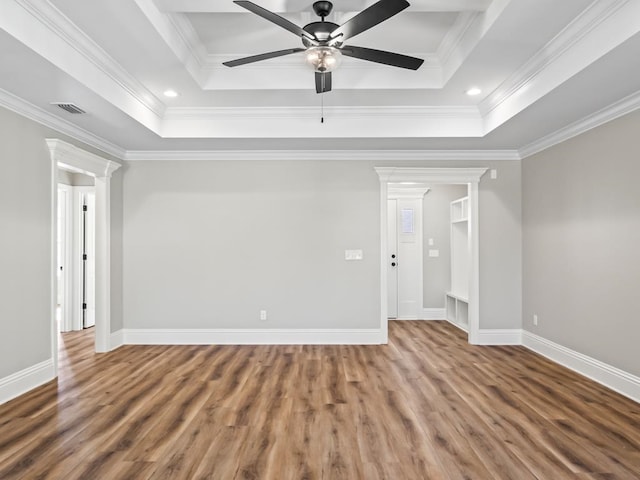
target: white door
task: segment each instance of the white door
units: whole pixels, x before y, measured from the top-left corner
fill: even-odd
[[[398,278],[397,255],[397,201],[390,199],[388,202],[388,230],[387,234],[388,238],[387,270],[388,300],[388,318],[395,319],[398,314]]]
[[[388,256],[388,318],[395,318],[401,320],[418,319],[422,318],[423,304],[423,280],[422,209],[422,195],[418,198],[397,198],[388,200],[388,243],[389,247]]]
[[[95,325],[95,193],[85,193],[83,196],[83,295],[83,328],[91,327]]]

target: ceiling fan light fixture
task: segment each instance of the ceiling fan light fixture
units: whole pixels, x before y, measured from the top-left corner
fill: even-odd
[[[326,46],[315,46],[307,49],[305,53],[305,61],[315,72],[322,73],[327,73],[333,71],[341,64],[342,54],[338,48]]]

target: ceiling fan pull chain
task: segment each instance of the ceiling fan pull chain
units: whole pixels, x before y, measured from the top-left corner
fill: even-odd
[[[324,123],[324,101],[323,103],[324,96],[324,92],[320,94],[321,100],[321,123]]]

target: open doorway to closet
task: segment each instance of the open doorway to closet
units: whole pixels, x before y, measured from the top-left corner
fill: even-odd
[[[467,236],[465,240],[465,268],[467,275],[464,281],[466,286],[464,313],[469,342],[473,344],[479,343],[480,324],[479,313],[479,264],[478,213],[478,186],[481,176],[486,172],[487,168],[422,168],[376,167],[380,182],[381,269],[380,273],[381,291],[380,299],[381,331],[381,343],[387,343],[389,314],[394,311],[394,307],[389,308],[389,304],[393,299],[393,292],[390,292],[389,283],[395,281],[389,267],[394,259],[389,256],[395,253],[390,251],[389,216],[396,216],[395,225],[409,235],[408,239],[417,245],[415,262],[422,262],[423,252],[423,242],[416,234],[422,235],[422,213],[410,212],[411,207],[405,207],[405,214],[390,202],[389,192],[397,188],[418,188],[425,189],[437,185],[461,185],[467,188],[467,196],[463,198],[466,211],[465,222]],[[416,297],[412,307],[406,311],[419,312],[419,307],[423,307],[423,284],[419,288],[413,288]],[[412,273],[419,281],[423,279],[421,271],[424,265],[418,263],[420,274]],[[401,299],[399,297],[397,315],[402,315]],[[413,203],[414,208],[423,206],[419,199]],[[448,296],[444,306],[449,307]],[[410,239],[412,229],[415,240]]]
[[[462,209],[461,200],[468,197],[468,185],[431,185],[391,183],[388,187],[388,252],[387,256],[388,296],[388,319],[393,320],[450,320],[447,299],[453,292],[462,300],[467,298],[468,251],[467,236],[463,231],[468,225],[467,221],[452,217],[453,205]],[[466,331],[466,322],[454,322],[459,327]],[[468,201],[463,205],[468,208]]]
[[[93,177],[64,169],[58,169],[57,200],[57,303],[56,315],[59,332],[77,331],[95,326],[95,182]]]

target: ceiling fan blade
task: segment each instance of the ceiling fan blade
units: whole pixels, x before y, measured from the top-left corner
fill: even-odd
[[[293,49],[288,49],[265,53],[257,55],[242,58],[230,61],[224,62],[222,64],[229,67],[233,67],[246,64],[260,61],[278,57],[300,52],[305,51],[305,48],[291,48]]]
[[[410,5],[406,0],[381,0],[365,9],[330,33],[331,40],[341,36],[339,41],[343,42],[347,39],[359,34],[384,21],[405,9]]]
[[[289,31],[299,37],[303,37],[303,36],[317,44],[317,39],[311,34],[307,32],[297,25],[282,17],[250,1],[244,0],[234,0],[234,3],[271,22]]]
[[[350,46],[343,46],[340,50],[344,55],[364,60],[412,70],[416,70],[423,64],[424,60],[418,58],[391,52],[354,46],[348,45]]]
[[[331,91],[332,87],[332,76],[331,72],[323,72],[325,73],[316,72],[315,75],[316,93],[323,93]]]

